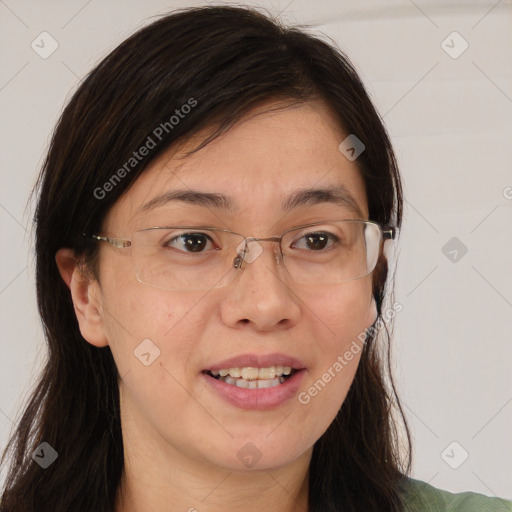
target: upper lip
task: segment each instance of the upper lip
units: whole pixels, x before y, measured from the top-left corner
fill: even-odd
[[[276,365],[288,366],[297,370],[302,369],[305,367],[303,363],[296,358],[280,353],[272,353],[263,355],[253,354],[245,354],[237,356],[214,363],[205,369],[204,371],[209,371],[213,370],[217,371],[224,369],[248,367],[267,368]]]

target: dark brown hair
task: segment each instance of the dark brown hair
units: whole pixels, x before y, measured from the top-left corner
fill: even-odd
[[[16,430],[3,455],[2,463],[12,451],[0,512],[71,512],[113,511],[124,467],[118,391],[118,373],[109,347],[97,348],[85,341],[80,334],[70,294],[57,269],[54,256],[61,247],[71,248],[89,262],[98,246],[81,235],[99,232],[108,211],[156,157],[180,137],[187,137],[208,126],[216,130],[201,146],[227,130],[254,107],[276,99],[299,101],[322,99],[347,133],[355,134],[367,147],[356,161],[366,186],[370,220],[400,227],[402,215],[402,191],[399,173],[388,135],[354,68],[342,52],[303,29],[289,28],[253,9],[232,7],[204,7],[177,11],[150,24],[127,39],[92,70],[69,101],[57,125],[38,182],[38,203],[35,217],[37,296],[49,352],[48,360]],[[401,511],[400,486],[411,467],[411,439],[390,372],[390,334],[386,326],[384,348],[377,346],[377,331],[369,331],[354,381],[335,420],[315,445],[310,467],[309,511]],[[372,281],[379,317],[390,294],[387,261],[382,253]],[[57,462],[45,470],[31,460],[32,451],[42,442],[48,442],[59,454]],[[112,178],[152,134],[157,146],[113,183]],[[400,450],[393,410],[397,411],[406,433],[405,454]],[[170,117],[192,98],[195,104],[177,123]],[[163,128],[154,136],[155,127]]]

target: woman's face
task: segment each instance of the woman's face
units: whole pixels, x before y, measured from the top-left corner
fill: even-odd
[[[229,469],[270,469],[284,466],[310,454],[312,446],[332,422],[346,396],[359,363],[361,342],[357,337],[376,320],[370,276],[341,284],[297,284],[275,259],[273,242],[260,242],[264,252],[241,268],[233,282],[221,288],[185,292],[159,289],[137,281],[128,248],[120,249],[101,243],[98,280],[90,291],[100,307],[102,337],[89,336],[90,343],[110,345],[120,376],[120,396],[124,437],[160,458],[191,460]],[[198,152],[185,159],[179,159],[202,138],[187,141],[158,158],[113,207],[104,223],[102,234],[128,238],[138,229],[156,226],[211,226],[255,237],[278,236],[290,228],[326,219],[369,218],[364,184],[354,162],[349,161],[337,148],[346,137],[323,104],[315,102],[272,112],[258,110]],[[266,381],[279,366],[290,366],[298,371],[284,382],[265,389],[247,389],[213,378],[207,371],[261,366]],[[303,189],[342,189],[351,195],[363,215],[359,216],[343,204],[326,200],[310,201],[284,212],[282,206],[290,196]],[[233,206],[231,210],[212,204],[195,204],[191,201],[158,201],[151,208],[143,207],[162,195],[175,190],[227,195]]]

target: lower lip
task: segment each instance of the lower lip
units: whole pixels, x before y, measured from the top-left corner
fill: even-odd
[[[255,389],[248,389],[228,384],[205,373],[201,374],[209,386],[222,398],[236,407],[249,410],[265,410],[274,408],[283,404],[296,395],[306,370],[302,369],[297,371],[282,383],[271,388]]]

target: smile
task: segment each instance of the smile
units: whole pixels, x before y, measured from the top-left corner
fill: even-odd
[[[307,372],[304,362],[285,354],[275,352],[266,354],[243,354],[220,361],[210,363],[201,371],[200,375],[204,384],[212,393],[216,397],[236,408],[250,410],[269,410],[281,406],[290,401],[296,396]]]
[[[225,383],[234,386],[247,389],[256,389],[271,388],[282,384],[297,371],[289,366],[276,365],[264,368],[250,367],[236,367],[217,370],[210,370],[206,372],[212,377]]]

